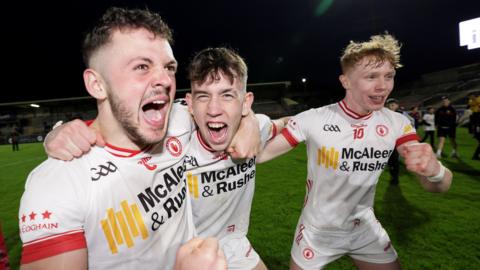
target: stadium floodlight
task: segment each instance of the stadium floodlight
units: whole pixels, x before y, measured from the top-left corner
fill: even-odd
[[[40,107],[40,105],[32,103],[33,104],[30,104],[31,107],[38,108]]]
[[[469,50],[473,49],[480,48],[480,17],[473,19],[469,20],[460,22],[459,26],[460,46],[466,46]]]

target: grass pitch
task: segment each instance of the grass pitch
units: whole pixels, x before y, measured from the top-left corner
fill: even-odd
[[[477,143],[462,127],[457,131],[460,159],[444,157],[441,161],[454,172],[454,180],[451,188],[446,194],[434,194],[423,191],[414,176],[401,169],[400,185],[394,188],[388,184],[389,176],[387,171],[382,175],[377,187],[375,203],[375,213],[389,234],[394,246],[398,252],[403,269],[480,269],[480,161],[470,160]],[[256,193],[252,210],[249,239],[270,270],[288,269],[291,245],[294,231],[303,203],[305,191],[306,165],[306,150],[303,144],[282,157],[257,167]],[[12,152],[9,145],[0,145],[0,222],[9,252],[10,263],[13,270],[18,268],[20,258],[21,244],[18,233],[18,210],[20,198],[23,192],[25,179],[30,171],[46,158],[41,144],[22,144],[19,152]],[[347,256],[329,265],[326,269],[355,269]],[[444,153],[450,153],[449,142]]]

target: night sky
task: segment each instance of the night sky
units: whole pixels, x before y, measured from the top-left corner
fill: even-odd
[[[201,1],[158,1],[75,1],[71,3],[55,4],[45,1],[30,3],[18,1],[14,4],[2,4],[2,29],[3,69],[0,103],[68,97],[86,96],[82,78],[83,65],[80,50],[83,35],[109,6],[148,8],[159,13],[174,31],[174,53],[180,65],[177,81],[177,88],[188,88],[185,68],[194,53],[206,47],[227,46],[236,49],[246,60],[249,67],[249,83],[291,80],[295,86],[306,76],[308,89],[327,96],[337,97],[343,95],[337,78],[340,72],[338,58],[349,40],[365,40],[370,36],[387,30],[403,43],[402,60],[404,67],[398,73],[396,81],[397,85],[416,79],[422,74],[452,67],[480,62],[480,49],[468,51],[466,47],[458,47],[458,21],[480,17],[480,0],[283,0]]]

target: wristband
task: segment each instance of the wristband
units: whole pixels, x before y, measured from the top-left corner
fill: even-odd
[[[439,161],[440,165],[440,169],[439,173],[433,176],[427,177],[427,180],[434,183],[442,181],[445,175],[446,169],[444,165]]]

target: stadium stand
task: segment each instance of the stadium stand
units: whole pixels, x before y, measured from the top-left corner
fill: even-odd
[[[86,119],[93,119],[96,115],[96,107],[95,100],[89,97],[68,98],[6,103],[0,104],[0,144],[7,144],[12,128],[16,128],[20,134],[20,143],[42,141],[47,132],[59,120],[67,121],[75,118]],[[480,63],[475,63],[470,65],[439,71],[422,75],[420,79],[397,87],[393,93],[393,97],[399,100],[400,106],[408,109],[414,106],[419,106],[421,111],[425,111],[427,106],[440,107],[441,96],[448,95],[453,105],[461,115],[466,108],[467,96],[473,92],[480,93]],[[326,100],[313,92],[300,87],[293,87],[291,81],[282,81],[280,82],[255,83],[247,85],[247,90],[253,92],[256,98],[253,106],[254,112],[266,114],[273,118],[296,114],[309,108],[316,107],[326,104]],[[182,98],[191,89],[177,89],[177,98]],[[31,107],[35,103],[40,107]]]
[[[438,107],[441,103],[441,96],[448,95],[451,101],[453,106],[461,111],[465,109],[467,97],[470,93],[480,91],[480,62],[465,66],[452,68],[422,75],[420,79],[403,85],[397,88],[393,94],[395,98],[399,100],[401,106],[408,108],[415,106],[419,106],[423,111],[428,106]]]
[[[90,97],[77,97],[70,98],[16,102],[6,103],[0,104],[0,144],[4,144],[8,143],[10,131],[15,128],[20,132],[19,143],[43,141],[45,135],[58,120],[71,120],[76,118],[85,119],[93,119],[96,115],[96,104],[94,99]]]
[[[19,138],[19,143],[38,142],[43,141],[44,137],[55,123],[60,120],[67,121],[78,118],[86,120],[95,118],[97,114],[96,103],[94,99],[88,95],[84,97],[78,97],[57,99],[14,102],[0,104],[0,144],[8,144],[12,129],[16,129],[20,135]],[[291,84],[288,80],[283,82],[277,82],[250,84],[247,85],[247,90],[255,93],[255,102],[253,106],[255,112],[266,114],[273,118],[280,117],[298,112],[302,107],[296,102],[292,100],[287,101],[284,97],[288,95]],[[177,89],[177,98],[183,97],[191,89]]]

